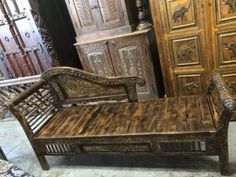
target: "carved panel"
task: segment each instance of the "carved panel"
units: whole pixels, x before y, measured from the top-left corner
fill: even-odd
[[[103,24],[102,29],[104,29],[113,28],[121,25],[121,20],[120,18],[118,5],[119,1],[115,0],[97,0],[100,8],[99,9],[99,10],[101,14],[101,19],[102,17],[101,23]]]
[[[224,65],[235,65],[236,63],[236,32],[226,32],[222,33],[218,33],[217,36],[217,45],[218,49],[217,51],[218,67],[220,67]]]
[[[187,66],[198,65],[202,65],[202,58],[200,40],[200,36],[196,36],[192,37],[175,39],[172,40],[172,46],[173,58],[174,66],[176,67]]]
[[[97,84],[87,80],[87,81],[77,77],[75,77],[68,75],[62,75],[57,77],[57,80],[60,80],[60,89],[62,89],[63,97],[66,100],[82,98],[95,97],[100,96],[111,95],[119,93],[124,93],[124,87],[120,86],[122,87],[117,86],[115,87],[111,87],[100,85]]]
[[[114,47],[115,51],[113,54],[115,59],[114,59],[116,63],[115,64],[117,74],[121,76],[139,76],[143,78],[145,78],[146,77],[142,60],[145,58],[144,55],[141,43],[140,42],[142,41],[132,40],[134,41],[123,42],[115,44],[112,44],[112,47]],[[143,86],[137,86],[137,90],[143,92],[148,91],[147,85]]]
[[[75,4],[77,9],[77,11],[80,21],[82,27],[92,26],[94,23],[94,19],[92,14],[92,10],[90,2],[87,0],[75,0]]]
[[[203,79],[201,74],[189,74],[187,75],[178,75],[176,76],[177,82],[177,86],[179,93],[179,95],[192,95],[199,94],[203,92],[202,79]]]
[[[90,72],[97,74],[101,76],[113,76],[114,74],[113,68],[110,57],[107,45],[103,42],[99,43],[88,45],[77,46],[77,49],[82,52],[78,52],[81,53],[80,55],[82,63],[84,69]]]
[[[216,16],[217,20],[217,23],[230,22],[231,20],[235,20],[236,18],[236,0],[215,0],[215,4],[217,11],[216,10],[217,18]]]
[[[226,84],[229,89],[231,94],[236,98],[236,73],[226,73],[228,74],[223,74],[224,80]]]
[[[166,0],[167,13],[169,22],[169,26],[171,30],[172,30],[185,27],[194,26],[196,25],[196,15],[195,4],[195,0]]]

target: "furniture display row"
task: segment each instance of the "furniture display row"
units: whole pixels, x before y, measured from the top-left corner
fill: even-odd
[[[147,153],[167,155],[210,155],[219,156],[221,175],[229,175],[228,138],[228,126],[232,114],[236,109],[236,104],[230,95],[226,85],[220,73],[216,72],[212,72],[212,79],[205,94],[190,96],[184,96],[138,102],[136,90],[136,84],[144,85],[145,81],[141,78],[128,76],[108,78],[102,77],[77,69],[66,67],[59,67],[50,69],[42,75],[40,81],[13,99],[8,106],[11,111],[19,121],[25,132],[38,158],[43,169],[48,171],[49,167],[45,156],[50,156],[67,155],[85,153],[108,153],[143,154]],[[121,99],[124,102],[116,102]]]
[[[232,0],[150,0],[150,5],[152,13],[158,46],[164,81],[166,94],[167,96],[190,95],[205,93],[210,79],[210,72],[216,70],[222,73],[228,87],[229,87],[231,94],[236,95],[236,2]]]

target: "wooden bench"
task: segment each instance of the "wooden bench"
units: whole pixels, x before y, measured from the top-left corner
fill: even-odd
[[[136,84],[143,85],[144,81],[140,78],[132,77],[103,78],[82,71],[77,69],[64,67],[50,69],[41,76],[41,80],[36,84],[22,93],[9,103],[9,108],[21,124],[34,150],[43,169],[48,170],[49,166],[46,160],[45,156],[50,155],[63,155],[85,153],[147,153],[173,155],[177,154],[190,155],[219,155],[221,175],[229,175],[228,152],[228,129],[229,121],[233,111],[236,109],[235,103],[229,94],[221,75],[217,72],[212,73],[212,80],[206,94],[202,95],[177,97],[153,100],[151,101],[137,102]],[[129,102],[112,102],[112,100],[124,100],[125,98]],[[101,104],[93,104],[93,102],[99,103]],[[109,104],[103,101],[109,101]]]

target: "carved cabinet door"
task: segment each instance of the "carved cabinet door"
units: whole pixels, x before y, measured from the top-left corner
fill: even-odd
[[[154,96],[153,98],[158,95],[157,92],[156,82],[154,76],[153,66],[149,49],[149,45],[148,38],[147,34],[142,34],[142,35],[126,37],[119,38],[112,40],[109,41],[109,48],[113,63],[115,70],[117,76],[138,76],[143,78],[147,81],[145,86],[137,86],[137,90],[140,98],[152,98],[152,96]]]
[[[95,0],[95,4],[94,4],[96,8],[96,14],[98,18],[98,22],[99,28],[100,30],[104,30],[114,28],[120,26],[124,23],[124,16],[122,19],[122,13],[123,15],[122,8],[122,4],[120,0]]]
[[[67,7],[72,18],[73,26],[74,24],[74,28],[76,31],[78,36],[79,35],[94,32],[97,30],[97,24],[96,26],[97,18],[96,12],[97,7],[97,3],[94,2],[94,0],[66,0]]]
[[[115,75],[108,48],[108,41],[103,41],[101,42],[96,42],[96,43],[80,45],[76,46],[77,49],[79,54],[82,65],[84,70],[97,74],[101,76],[113,76]]]
[[[206,20],[209,15],[207,9],[208,4],[207,0],[164,0],[158,1],[154,0],[150,0],[153,16],[155,16],[154,21],[156,33],[158,40],[158,44],[160,57],[164,79],[165,89],[167,96],[186,95],[205,93],[209,82],[209,72],[212,66],[211,47],[208,31],[209,27],[205,26],[207,25]]]

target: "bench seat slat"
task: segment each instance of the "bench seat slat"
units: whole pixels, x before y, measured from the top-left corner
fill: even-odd
[[[48,138],[46,137],[56,138],[76,136],[95,136],[127,134],[158,133],[173,133],[205,131],[207,132],[211,131],[215,131],[214,123],[213,123],[206,96],[203,95],[195,97],[185,97],[162,99],[155,101],[149,101],[137,103],[124,103],[102,104],[98,105],[62,108],[54,117],[39,133],[36,137]],[[201,119],[203,115],[205,119]],[[191,112],[195,114],[190,114]]]

